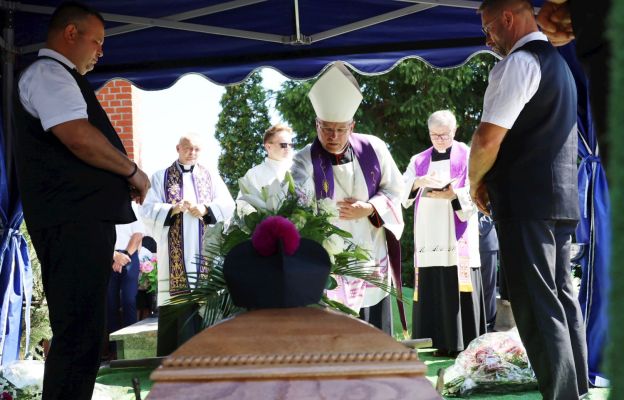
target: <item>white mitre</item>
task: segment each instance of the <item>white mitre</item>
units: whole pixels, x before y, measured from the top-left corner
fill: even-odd
[[[310,91],[308,95],[316,114],[319,119],[328,122],[346,122],[351,121],[362,100],[362,95],[358,84],[354,77],[342,62],[336,62],[327,70],[323,74],[316,82]]]

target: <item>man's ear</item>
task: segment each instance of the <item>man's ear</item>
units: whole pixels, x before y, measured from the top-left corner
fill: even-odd
[[[74,42],[77,38],[79,34],[79,33],[78,29],[76,25],[72,23],[70,23],[64,28],[63,32],[63,36],[66,42]]]
[[[514,16],[513,12],[509,10],[506,10],[502,12],[502,20],[506,29],[510,28],[513,24],[514,20]]]

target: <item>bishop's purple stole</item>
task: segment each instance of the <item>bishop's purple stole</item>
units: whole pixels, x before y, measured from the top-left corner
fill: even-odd
[[[349,142],[364,175],[370,200],[378,191],[381,179],[381,168],[377,155],[369,141],[362,135],[353,132],[350,136]],[[316,199],[333,198],[334,194],[334,180],[331,155],[322,146],[317,137],[311,147],[311,156],[313,167]],[[390,230],[384,228],[392,278],[400,299],[396,299],[403,328],[407,333],[407,323],[402,298],[401,255],[400,242]]]

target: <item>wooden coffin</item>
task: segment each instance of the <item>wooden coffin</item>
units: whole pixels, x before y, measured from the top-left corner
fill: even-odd
[[[377,399],[381,400],[441,399],[425,376],[426,366],[418,360],[417,354],[377,329],[359,320],[329,310],[309,308],[271,309],[246,312],[207,329],[195,336],[172,354],[151,375],[154,385],[147,399],[151,400],[164,399],[235,399],[239,400],[254,399]]]

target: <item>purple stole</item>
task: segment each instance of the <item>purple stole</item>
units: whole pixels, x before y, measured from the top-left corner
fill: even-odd
[[[364,136],[353,132],[349,138],[349,143],[356,157],[364,175],[369,198],[371,198],[378,192],[381,179],[381,170],[379,161],[373,147]],[[317,137],[311,147],[311,153],[316,199],[333,198],[334,194],[334,181],[331,155],[321,145]],[[384,228],[392,278],[400,298],[402,299],[401,254],[400,243],[391,231]],[[397,300],[401,321],[404,331],[407,332],[407,323],[402,300]]]
[[[169,291],[172,296],[190,292],[189,281],[185,264],[183,225],[183,214],[179,213],[172,217],[168,235],[169,267],[169,274],[170,286]],[[166,170],[164,180],[165,202],[174,205],[182,201],[184,197],[183,192],[183,175],[178,166],[176,161]],[[211,176],[207,169],[199,165],[195,165],[192,175],[193,184],[198,204],[203,204],[208,205],[213,199]],[[200,242],[203,238],[204,232],[204,224],[203,220],[199,219],[199,234]],[[198,270],[199,275],[204,275],[207,273],[201,265]]]
[[[467,292],[472,292],[472,283],[470,277],[469,259],[468,257],[469,253],[468,244],[464,235],[467,229],[468,223],[462,221],[458,218],[456,213],[454,213],[455,236],[457,241],[458,265],[458,275],[460,291]],[[468,147],[464,144],[454,140],[450,152],[450,175],[451,179],[457,179],[453,186],[456,187],[464,187],[467,179],[467,165],[466,161],[468,153]],[[414,168],[416,176],[422,176],[427,175],[429,169],[433,147],[431,147],[416,156]],[[414,202],[414,218],[416,218],[417,210],[422,191],[419,191]],[[417,269],[416,267],[415,299],[417,295]],[[415,230],[414,235],[418,234]]]

